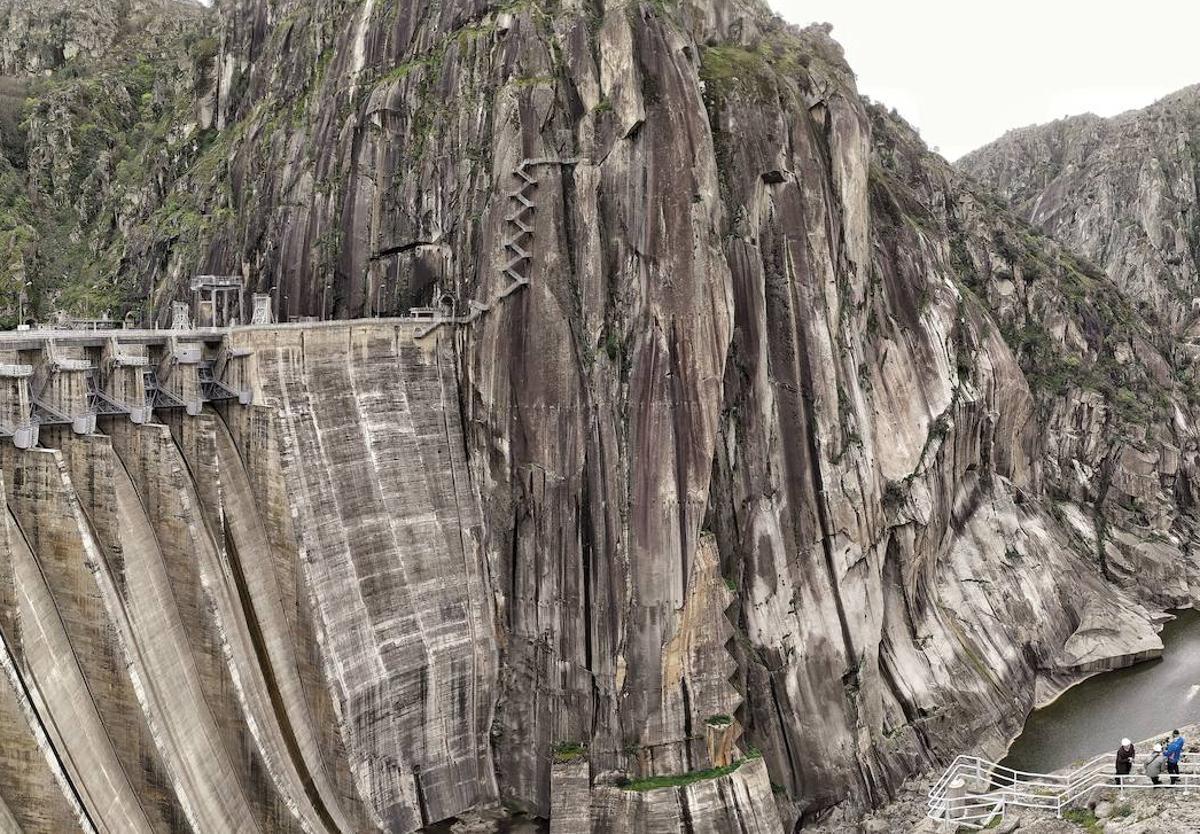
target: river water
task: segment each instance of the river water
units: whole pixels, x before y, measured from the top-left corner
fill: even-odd
[[[1115,751],[1123,736],[1137,741],[1172,728],[1200,720],[1200,612],[1185,609],[1163,628],[1164,658],[1145,662],[1128,668],[1097,675],[1068,690],[1053,703],[1030,714],[1023,731],[1010,748],[1002,764],[1015,769],[1037,772],[1049,772],[1108,751]]]

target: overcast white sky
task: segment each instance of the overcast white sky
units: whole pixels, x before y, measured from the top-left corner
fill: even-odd
[[[1200,3],[1195,0],[1138,0],[1120,4],[1098,0],[995,0],[986,3],[968,0],[768,0],[776,11],[793,23],[829,22],[858,78],[860,92],[895,108],[918,129],[927,143],[952,160],[1013,128],[1086,112],[1109,115],[1144,106],[1184,86],[1200,82]]]

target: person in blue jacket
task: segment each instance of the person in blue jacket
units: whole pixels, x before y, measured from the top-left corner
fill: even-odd
[[[1165,749],[1163,755],[1166,762],[1171,784],[1175,784],[1179,782],[1180,766],[1185,740],[1178,729],[1172,731],[1172,739]]]

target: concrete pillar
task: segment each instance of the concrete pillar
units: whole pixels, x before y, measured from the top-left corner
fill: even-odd
[[[211,298],[206,299],[202,299],[197,303],[196,320],[195,324],[199,328],[215,327],[217,319],[214,300]]]
[[[139,425],[149,422],[151,410],[147,403],[145,376],[149,363],[145,347],[140,345],[121,345],[114,339],[110,339],[104,348],[103,363],[105,371],[103,391],[112,401],[128,409],[131,421]]]
[[[96,424],[96,415],[91,409],[89,399],[88,378],[93,368],[92,362],[86,357],[83,348],[63,348],[50,341],[46,345],[40,380],[40,392],[37,396],[39,401],[68,419],[75,434],[84,435],[94,433]]]
[[[272,299],[269,294],[261,294],[257,293],[253,295],[253,310],[251,324],[258,325],[275,323],[271,305]]]
[[[172,302],[172,315],[171,330],[191,330],[192,328],[187,302]]]
[[[956,776],[948,785],[946,790],[947,818],[952,819],[961,819],[967,814],[964,806],[967,800],[967,791],[965,779]]]
[[[213,376],[227,388],[238,393],[239,404],[247,406],[253,403],[252,366],[253,349],[231,346],[229,337],[226,337],[222,345],[220,356],[213,369]]]
[[[199,415],[202,411],[204,402],[199,375],[199,366],[203,357],[203,348],[200,343],[186,342],[177,342],[173,340],[169,348],[169,367],[166,375],[160,374],[159,383],[166,391],[184,403],[188,414],[192,416]]]
[[[38,428],[31,420],[30,380],[33,373],[33,367],[27,364],[13,363],[0,364],[0,430],[12,436],[14,445],[21,449],[31,448],[38,443]]]
[[[565,761],[558,757],[552,766],[550,791],[551,795],[550,834],[588,834],[592,831],[590,781],[590,766],[586,755],[581,754]]]

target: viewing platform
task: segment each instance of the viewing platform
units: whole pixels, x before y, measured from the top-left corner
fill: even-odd
[[[1052,773],[1035,773],[1016,770],[973,756],[958,756],[929,792],[927,816],[932,820],[944,823],[947,831],[986,829],[999,823],[1007,813],[1027,809],[1062,818],[1066,811],[1087,803],[1098,791],[1200,791],[1200,753],[1186,752],[1182,754],[1177,782],[1171,783],[1171,776],[1164,766],[1157,785],[1144,775],[1143,768],[1151,754],[1140,752],[1129,775],[1118,777],[1115,772],[1115,752],[1098,755],[1076,768]]]

